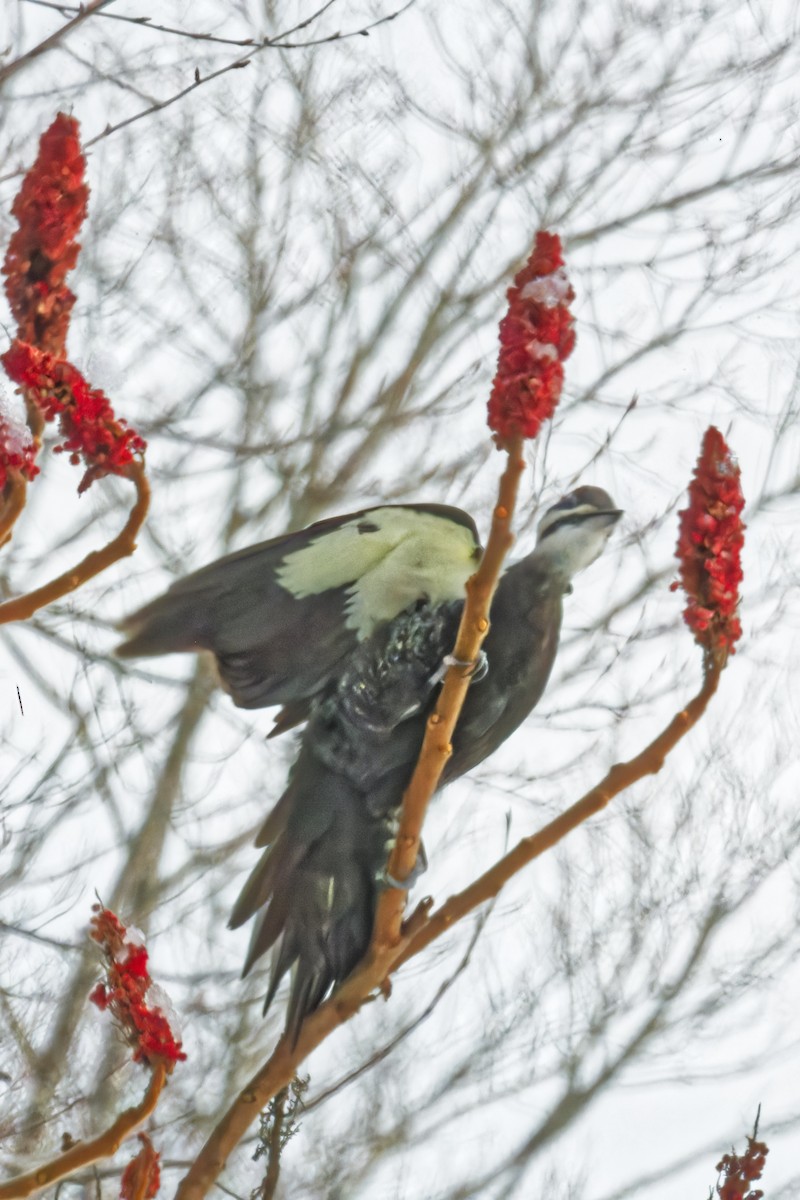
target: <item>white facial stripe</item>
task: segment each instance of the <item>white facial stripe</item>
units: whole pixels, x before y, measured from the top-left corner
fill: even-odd
[[[552,509],[547,512],[540,523],[538,528],[540,536],[555,523],[565,518],[599,515],[599,510],[593,505],[585,503],[572,508]]]
[[[390,619],[420,596],[427,595],[434,603],[462,595],[465,581],[475,568],[473,535],[467,527],[432,514],[401,508],[379,508],[368,512],[334,531],[324,532],[307,546],[287,555],[275,574],[281,586],[299,599],[348,584],[347,623],[362,638],[368,636],[379,622]],[[375,531],[359,532],[359,525],[378,526]]]

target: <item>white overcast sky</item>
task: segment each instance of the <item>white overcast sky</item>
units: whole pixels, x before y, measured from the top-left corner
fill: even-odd
[[[796,479],[800,439],[795,425],[788,424],[776,449],[772,437],[782,413],[790,411],[796,359],[791,340],[797,333],[796,310],[780,302],[781,292],[791,297],[796,281],[789,273],[785,279],[772,274],[748,289],[746,297],[731,296],[710,311],[700,332],[678,350],[666,350],[661,366],[651,358],[643,375],[635,362],[612,382],[604,409],[602,403],[572,408],[549,446],[546,474],[542,448],[531,451],[533,468],[523,487],[521,514],[530,521],[534,506],[534,492],[544,485],[546,498],[589,465],[583,480],[607,487],[627,513],[621,539],[655,571],[667,566],[675,525],[648,536],[648,523],[671,505],[687,483],[704,428],[714,420],[728,435],[741,464],[746,497],[767,490],[780,490]],[[777,988],[759,980],[749,1010],[750,1025],[719,1029],[713,1045],[671,1044],[658,1060],[641,1066],[636,1075],[604,1095],[554,1149],[553,1156],[567,1159],[575,1173],[587,1177],[586,1200],[606,1200],[620,1183],[677,1154],[676,1146],[685,1146],[687,1154],[707,1142],[707,1159],[691,1163],[682,1174],[636,1193],[657,1200],[679,1196],[705,1197],[717,1157],[727,1148],[725,1138],[738,1135],[740,1148],[760,1102],[772,1151],[768,1164],[766,1195],[796,1175],[796,1131],[787,1137],[769,1135],[770,1120],[779,1121],[799,1111],[796,1014],[800,1006],[800,981],[796,970],[788,964]],[[682,788],[691,786],[714,744],[724,745],[728,726],[737,723],[744,708],[752,707],[752,737],[747,746],[728,746],[732,767],[745,791],[769,774],[769,806],[783,813],[796,804],[800,774],[796,753],[800,691],[788,664],[798,633],[796,508],[782,501],[763,525],[764,543],[747,542],[745,560],[744,643],[703,726],[688,739],[670,773],[639,785],[625,803],[669,807]],[[89,594],[99,616],[97,628],[81,624],[78,632],[88,649],[85,669],[76,680],[73,655],[56,651],[32,635],[20,642],[52,691],[50,704],[24,677],[12,647],[0,640],[0,718],[11,732],[5,747],[0,747],[0,781],[8,780],[6,828],[13,837],[16,819],[24,816],[25,788],[35,774],[40,747],[56,742],[69,727],[58,712],[58,697],[76,696],[83,705],[97,701],[111,741],[124,735],[125,713],[108,710],[115,693],[92,666],[91,649],[106,652],[114,636],[109,625],[169,582],[164,556],[145,538],[140,552],[91,589]],[[601,257],[631,262],[631,271],[611,277],[608,289],[603,288],[604,266],[579,245],[567,263],[577,291],[578,346],[568,365],[568,387],[574,395],[603,368],[611,342],[621,328],[633,338],[659,320],[669,321],[681,304],[683,278],[691,276],[691,249],[698,219],[696,212],[676,242],[672,291],[656,291],[640,267],[667,233],[656,220],[646,228],[625,231],[604,241]],[[492,788],[502,766],[534,761],[537,773],[568,760],[574,743],[568,712],[563,718],[544,701],[543,714],[549,722],[548,739],[537,740],[530,731],[520,733],[480,775],[480,784],[464,784],[460,792],[465,814],[459,819],[444,799],[432,815],[426,841],[430,851],[440,840],[449,848],[420,887],[443,896],[462,879],[464,856],[453,851],[453,839],[462,838],[476,871],[502,851],[505,830],[497,812],[512,812],[512,837],[531,829],[529,798],[502,794],[491,808]],[[200,758],[191,768],[183,790],[188,797],[195,788],[198,796],[196,826],[183,831],[207,844],[246,827],[258,808],[252,792],[253,773],[262,770],[261,740],[268,723],[264,714],[221,713],[225,701],[220,698],[204,731]],[[440,68],[443,48],[469,62],[472,24],[481,20],[483,4],[420,4],[358,45],[358,54],[400,71],[419,109],[440,112],[469,103],[464,92],[450,94],[451,77]],[[138,410],[152,412],[159,391],[189,392],[193,382],[193,363],[165,343],[158,354],[149,354],[143,367],[137,361],[137,328],[117,308],[119,297],[90,321],[81,316],[79,270],[74,285],[80,296],[70,342],[74,356],[113,397],[118,412],[135,423]],[[76,546],[88,549],[95,543],[98,530],[112,531],[116,517],[108,518],[101,483],[77,504],[74,493],[76,475],[66,462],[44,455],[42,476],[31,490],[31,506],[20,523],[13,546],[13,583],[42,582],[76,559]],[[658,697],[633,719],[604,729],[604,741],[589,739],[602,769],[617,757],[636,751],[693,691],[699,681],[699,656],[688,635],[644,639],[635,660],[626,659],[596,687],[582,675],[557,692],[560,708],[579,697],[585,735],[592,732],[591,698],[608,706],[636,694],[638,683],[658,675],[665,665],[685,664],[686,695]],[[101,810],[95,822],[65,820],[62,841],[38,867],[44,879],[47,867],[64,867],[51,898],[42,895],[36,926],[52,937],[77,942],[95,888],[102,894],[117,870]],[[86,138],[145,105],[149,96],[112,83],[85,96],[70,87],[70,79],[80,79],[80,63],[55,54],[46,58],[18,84],[2,118],[6,135],[29,131],[29,159],[35,154],[35,138],[55,113],[52,99],[53,73],[63,73],[61,105],[80,119]],[[160,121],[180,124],[184,110],[178,105],[135,126],[130,170],[141,197],[142,212],[128,206],[119,218],[117,251],[120,271],[142,256],[152,279],[154,321],[181,321],[181,288],[163,272],[158,249],[142,242],[149,225],[148,186],[164,187],[164,175],[148,168],[148,137],[156,138]],[[163,535],[169,547],[186,551],[190,566],[200,566],[218,551],[217,503],[223,502],[223,488],[212,446],[197,464],[197,474],[177,483],[185,499],[177,506],[174,479]],[[436,497],[470,507],[484,533],[500,460],[487,452],[480,388],[471,408],[455,416],[448,433],[452,455],[475,446],[475,475],[463,485],[455,482],[447,496]],[[608,600],[625,592],[625,556],[617,547],[579,583],[566,611],[563,652],[554,675],[554,688],[580,658],[579,632]],[[416,122],[413,155],[398,138],[397,153],[409,154],[395,204],[409,207],[457,167],[464,148],[440,125],[421,119]],[[725,54],[724,35],[734,48],[742,38],[756,39],[761,27],[765,44],[790,29],[797,12],[789,2],[762,12],[757,4],[736,7],[736,17],[726,22],[727,4],[710,3],[708,44],[695,47],[698,65],[707,57],[709,74]],[[227,109],[226,138],[240,106],[243,141],[250,83],[246,70],[197,91],[190,102],[197,126],[205,132],[204,169],[214,162],[219,104]],[[490,271],[497,261],[533,238],[534,222],[516,193],[499,202],[495,219],[473,271]],[[684,187],[701,186],[737,136],[737,114],[743,110],[750,81],[741,79],[741,105],[734,91],[721,100],[718,131],[685,174]],[[360,127],[358,105],[372,103],[372,96],[354,96],[349,127],[329,129],[331,156],[364,139],[363,152],[367,166],[392,148],[393,125]],[[392,1177],[382,1175],[375,1196],[425,1195],[446,1178],[446,1160],[455,1147],[436,1144],[418,1154],[401,1193],[392,1191]],[[525,924],[524,901],[534,886],[556,895],[558,873],[556,856],[537,869],[536,884],[526,875],[505,892],[500,910],[514,915],[502,924],[502,953],[515,954],[514,921]],[[442,1043],[457,1047],[471,1030],[470,983],[462,981],[456,1013],[440,1011],[419,1043],[420,1053],[448,1054]],[[89,251],[92,223],[101,221],[104,192],[130,142],[111,136],[89,156],[91,218],[84,242]],[[223,5],[206,0],[201,3],[164,3],[154,6],[120,2],[115,9],[141,16],[148,8],[160,20],[197,29],[218,28]],[[786,918],[797,863],[787,863],[787,877],[778,876],[747,911],[747,937]],[[272,372],[288,381],[281,418],[289,429],[298,412],[290,378],[301,368],[305,330],[295,329],[292,336],[270,345]],[[13,3],[0,18],[0,44],[17,39],[22,24],[26,46],[54,27],[54,13],[23,3]],[[768,569],[795,583],[795,594],[787,596],[783,618],[777,627],[764,607],[748,609],[748,595],[762,572]],[[192,967],[192,947],[201,945],[206,932],[195,929],[177,950],[170,938],[170,914],[163,914],[153,935],[155,961],[188,973]],[[596,212],[583,212],[578,227],[565,232],[574,236],[591,221],[608,221],[616,208],[634,202],[636,184],[627,173],[598,196]],[[195,235],[213,250],[217,236],[213,214],[200,198],[192,198],[192,177],[181,176],[181,219],[196,223]],[[490,363],[495,353],[497,315],[503,310],[500,291],[493,310],[458,350],[465,366],[479,356]],[[532,1114],[523,1104],[493,1114],[489,1126],[494,1144],[512,1144],[531,1126]],[[581,832],[562,853],[590,853],[585,839],[595,837],[593,852],[613,858],[624,837],[607,814],[597,824],[597,833]],[[138,696],[154,729],[168,720],[175,704],[174,690],[148,685],[146,678]],[[780,1060],[764,1058],[764,1067],[740,1079],[723,1075],[728,1064],[757,1046],[767,1047],[773,1040],[783,1048]],[[710,196],[702,214],[707,230],[724,231],[738,219],[735,195]],[[221,320],[235,322],[237,297],[227,292],[223,267],[203,282]],[[352,47],[324,47],[317,51],[321,71],[334,87],[350,69]],[[775,745],[760,738],[760,722],[777,720],[771,704],[781,695],[779,741],[786,753],[781,763],[758,762],[763,747]],[[648,601],[641,622],[663,631],[674,619],[678,598],[667,593],[666,582],[659,599]],[[639,408],[619,432],[613,456],[591,463],[595,448],[618,423],[622,406],[635,392],[640,398]],[[381,464],[390,479],[400,479],[427,447],[404,444],[400,453],[388,452]],[[787,118],[785,130],[754,128],[739,155],[738,168],[773,134],[785,149],[794,137]],[[246,931],[235,935],[219,930],[219,954],[226,967],[235,972],[247,940]],[[659,391],[679,378],[687,380],[687,398],[683,408],[659,411]],[[481,1171],[481,1129],[467,1126],[457,1154]],[[773,98],[772,112],[796,110],[800,96],[796,80],[784,79]],[[585,16],[585,38],[600,43],[609,36],[608,16],[601,8]],[[8,211],[17,181],[0,181],[0,231],[5,239],[11,226]],[[757,314],[751,343],[740,337],[741,320],[752,307],[777,294],[768,311]],[[733,411],[723,387],[727,371],[733,373],[739,393],[747,397],[752,409]],[[342,3],[325,29],[355,26],[364,13]],[[664,172],[664,186],[669,185],[669,163],[663,156],[651,167],[643,150],[641,186],[652,185],[652,172]],[[185,678],[190,666],[181,659],[151,666],[160,678]],[[316,259],[312,236],[302,256],[298,252],[297,275],[313,279]],[[152,448],[148,462],[154,472],[170,470],[169,450],[161,443]],[[96,44],[89,29],[77,34],[72,45],[77,55],[92,58]],[[281,104],[289,104],[289,94],[278,79],[275,85],[270,118],[281,125]],[[621,622],[612,631],[620,647],[641,631],[637,621]],[[121,25],[121,36],[131,51],[147,45],[147,34]],[[212,439],[220,430],[218,402],[225,403],[223,384],[217,401],[208,408],[208,432]],[[418,962],[398,982],[398,991],[426,983]],[[698,395],[692,393],[692,380],[712,374],[717,363],[719,384]],[[377,485],[353,495],[348,508],[381,499]],[[275,788],[283,773],[287,750],[276,746],[274,753]],[[680,36],[680,20],[663,31],[664,53]],[[573,772],[575,786],[599,774],[582,763]],[[702,852],[715,865],[720,848],[710,834]],[[377,388],[392,366],[382,362],[374,366],[372,384]],[[136,784],[128,775],[131,826],[135,826]],[[782,233],[792,252],[798,243],[798,228],[793,224]],[[493,45],[494,65],[501,74],[506,48],[500,43]],[[435,13],[441,26],[440,40],[431,37],[426,19]],[[447,265],[447,248],[443,248],[443,264],[430,267],[434,287]],[[226,144],[216,147],[229,169],[236,149]],[[44,538],[53,548],[44,563],[36,549]],[[544,1188],[546,1163],[528,1178]],[[681,153],[681,123],[675,123],[675,162]],[[76,636],[66,616],[59,628],[64,639]],[[80,779],[74,762],[67,770],[70,787]],[[726,947],[720,944],[716,952],[720,971],[724,970]],[[670,964],[680,956],[680,946],[672,946],[664,960]],[[152,96],[173,89],[152,79]],[[153,521],[160,517],[160,494],[156,484]],[[24,721],[18,715],[17,686],[25,703]],[[612,137],[616,118],[610,112],[606,133]],[[186,1022],[187,1047],[191,1053],[192,1025]],[[337,1051],[325,1048],[319,1056],[322,1063]],[[657,10],[634,0],[632,10]],[[56,544],[61,531],[71,539],[59,548]],[[171,847],[176,863],[182,860],[180,846]],[[114,261],[102,263],[104,272],[114,273]],[[260,532],[264,538],[280,531],[272,526]],[[700,6],[688,3],[684,10],[696,14]],[[605,136],[596,125],[587,137]],[[523,550],[530,546],[530,532],[522,539]],[[115,247],[106,230],[103,245]],[[383,88],[378,70],[373,87]],[[227,191],[229,202],[236,203],[236,192]],[[3,919],[19,919],[19,913],[7,913]],[[499,160],[511,149],[498,147]],[[230,796],[246,798],[228,806]],[[229,892],[236,893],[238,881],[231,881]],[[691,1083],[682,1082],[683,1073],[692,1075]],[[11,172],[18,162],[5,164]]]

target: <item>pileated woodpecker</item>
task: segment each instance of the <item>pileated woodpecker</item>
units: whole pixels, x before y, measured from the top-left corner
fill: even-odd
[[[241,708],[282,705],[272,734],[307,720],[287,787],[259,833],[256,845],[265,848],[233,909],[230,925],[234,928],[257,916],[243,973],[269,948],[274,948],[265,1012],[285,972],[293,972],[286,1027],[294,1039],[303,1020],[350,973],[369,945],[376,904],[404,790],[410,779],[443,674],[441,666],[454,644],[462,607],[464,584],[481,556],[475,526],[468,514],[438,504],[378,507],[333,519],[230,555],[186,578],[123,622],[132,635],[116,652],[123,657],[206,649],[215,656],[222,684]],[[542,696],[556,654],[564,596],[575,574],[598,558],[621,514],[605,490],[581,486],[548,509],[540,521],[535,549],[502,575],[492,605],[490,630],[484,644],[487,672],[470,685],[442,782],[448,783],[485,759],[521,724]]]

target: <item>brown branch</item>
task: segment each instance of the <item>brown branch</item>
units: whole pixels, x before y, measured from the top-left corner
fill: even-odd
[[[25,507],[27,491],[27,481],[19,470],[15,468],[7,468],[8,482],[5,495],[0,512],[0,548],[10,539],[17,519]]]
[[[218,1124],[177,1190],[178,1200],[200,1200],[224,1167],[225,1161],[265,1103],[294,1077],[298,1064],[338,1026],[356,1013],[376,987],[383,985],[394,964],[416,930],[418,921],[426,919],[426,909],[419,907],[403,929],[402,922],[407,890],[389,887],[380,897],[372,942],[363,962],[330,1000],[304,1022],[295,1046],[284,1034],[267,1064],[256,1074]],[[422,824],[428,804],[452,750],[450,742],[470,681],[470,668],[449,667],[436,709],[429,719],[414,775],[403,797],[399,832],[387,868],[393,879],[406,880],[416,861]],[[453,656],[461,662],[473,663],[489,630],[489,608],[505,556],[513,542],[511,524],[520,477],[525,467],[520,437],[509,440],[506,467],[500,481],[498,499],[487,544],[479,569],[467,584],[467,594]]]
[[[429,802],[438,785],[445,766],[452,752],[452,736],[470,684],[472,667],[450,666],[434,711],[428,719],[423,745],[410,783],[403,797],[399,831],[387,865],[387,877],[402,882],[408,878],[416,864],[422,826]],[[498,499],[486,548],[477,572],[467,581],[465,602],[453,655],[460,663],[475,663],[489,628],[489,611],[504,559],[514,541],[511,525],[521,475],[525,468],[521,437],[509,442],[506,467],[500,481]],[[400,934],[408,889],[388,888],[380,893],[372,942],[376,950],[396,945]]]
[[[0,604],[0,624],[26,619],[42,607],[68,594],[122,558],[133,553],[136,547],[136,537],[149,510],[150,490],[142,462],[134,462],[126,468],[127,477],[132,479],[136,488],[137,497],[123,530],[101,550],[92,552],[73,568],[34,591]]]
[[[277,1092],[291,1081],[300,1063],[338,1027],[352,1017],[398,967],[417,954],[480,904],[495,897],[514,874],[606,806],[614,796],[648,774],[657,774],[671,750],[704,713],[719,684],[721,666],[709,664],[700,692],[640,754],[627,762],[614,764],[602,781],[541,831],[525,839],[468,888],[449,899],[432,917],[428,915],[432,901],[423,901],[405,922],[394,945],[374,940],[364,960],[326,1003],[307,1018],[302,1027],[295,1047],[284,1034],[267,1063],[254,1075],[219,1122],[179,1186],[175,1200],[201,1200],[225,1166],[226,1160],[259,1112]]]
[[[64,1153],[43,1166],[0,1185],[0,1200],[19,1200],[101,1159],[107,1158],[115,1153],[125,1138],[139,1126],[155,1109],[167,1078],[167,1068],[163,1062],[156,1062],[153,1067],[150,1083],[141,1103],[123,1111],[105,1132],[87,1141],[78,1143]]]
[[[408,0],[405,4],[388,14],[359,28],[343,32],[339,31],[305,41],[288,41],[283,33],[272,39],[265,39],[254,44],[246,53],[222,67],[203,76],[197,70],[191,83],[166,99],[154,102],[146,108],[112,125],[108,124],[102,132],[84,143],[84,148],[88,149],[107,137],[140,120],[163,110],[180,101],[200,87],[232,71],[247,67],[254,56],[268,49],[304,49],[369,35],[372,30],[394,20],[416,1]],[[328,7],[327,2],[318,12],[294,28],[301,29]]]
[[[0,70],[0,86],[30,62],[49,50],[54,48],[61,42],[64,37],[87,19],[111,2],[111,0],[91,0],[91,2],[81,7],[76,16],[31,49],[18,57]]]
[[[446,901],[409,940],[407,947],[395,960],[393,970],[423,950],[450,927],[479,905],[496,897],[504,885],[526,865],[561,841],[567,834],[604,809],[614,797],[647,775],[659,773],[667,755],[704,713],[718,686],[721,668],[711,664],[706,672],[701,690],[690,702],[646,748],[631,760],[613,765],[602,781],[541,830],[523,839],[509,852],[467,888]]]

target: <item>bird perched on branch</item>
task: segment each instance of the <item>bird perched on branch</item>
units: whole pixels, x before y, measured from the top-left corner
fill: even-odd
[[[259,833],[255,845],[266,848],[235,905],[230,923],[233,929],[257,916],[243,973],[269,949],[274,948],[265,1012],[284,974],[292,973],[286,1028],[295,1039],[302,1021],[352,970],[368,948],[377,899],[404,792],[413,771],[444,672],[442,667],[455,643],[466,582],[481,554],[472,518],[460,510],[436,505],[378,507],[327,521],[231,555],[180,581],[123,623],[131,636],[116,652],[123,657],[205,649],[215,655],[221,682],[241,708],[282,705],[273,734],[307,720],[287,787]],[[520,724],[540,699],[556,656],[564,596],[574,575],[597,559],[621,513],[602,489],[582,486],[561,499],[541,517],[535,549],[502,575],[492,605],[490,630],[484,644],[486,673],[472,682],[456,729],[443,785],[485,760]]]

